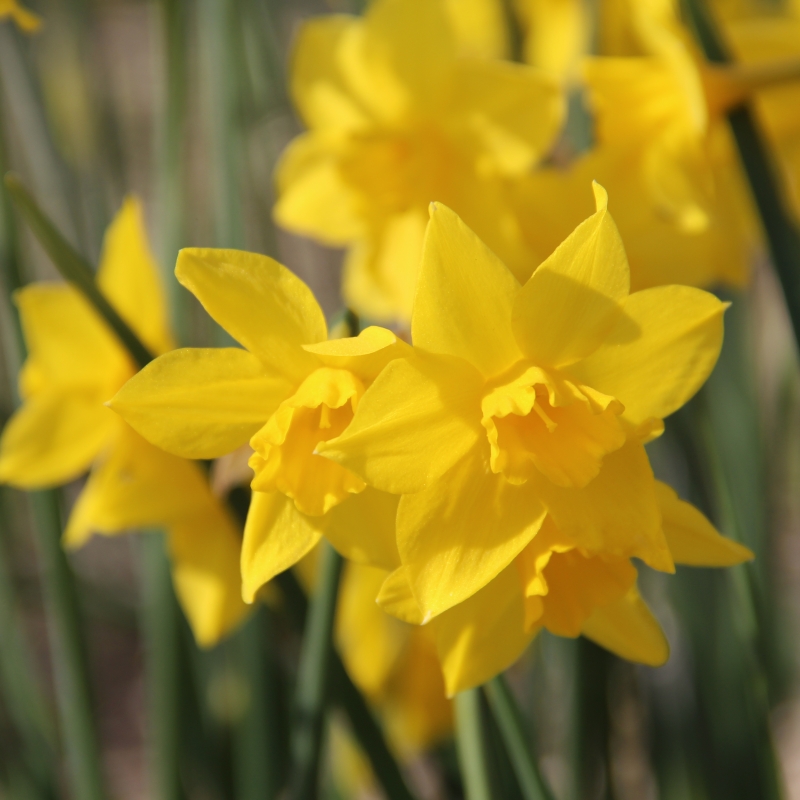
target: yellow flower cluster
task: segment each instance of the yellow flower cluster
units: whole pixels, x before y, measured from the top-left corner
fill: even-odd
[[[723,118],[726,110],[770,86],[759,108],[790,175],[800,176],[799,116],[786,110],[798,70],[800,16],[752,28],[748,12],[720,14],[743,61],[733,68],[705,62],[670,0],[601,0],[597,53],[587,56],[590,24],[580,0],[517,0],[527,64],[510,62],[502,5],[494,0],[374,0],[363,17],[332,15],[307,22],[298,35],[292,66],[291,90],[307,131],[289,144],[278,167],[275,218],[284,227],[346,250],[343,294],[349,307],[375,324],[347,338],[333,338],[311,289],[268,256],[231,250],[183,249],[175,275],[240,347],[174,349],[137,202],[128,199],[107,234],[98,285],[157,358],[138,373],[111,331],[74,289],[61,285],[26,287],[17,297],[29,353],[20,381],[24,401],[0,440],[0,480],[27,488],[57,485],[89,473],[66,530],[67,545],[133,528],[156,527],[167,530],[177,590],[200,644],[212,644],[234,627],[271,578],[296,565],[306,568],[323,538],[348,559],[336,633],[345,662],[361,688],[393,717],[398,746],[421,747],[445,733],[451,721],[447,697],[480,684],[512,665],[539,631],[587,637],[627,659],[657,666],[668,658],[667,639],[637,590],[637,560],[667,574],[678,564],[728,567],[753,557],[653,475],[645,446],[706,381],[721,351],[725,304],[700,287],[744,284],[758,231]],[[194,460],[247,452],[252,499],[242,537]],[[594,123],[592,144],[580,153],[563,134],[582,96]],[[15,3],[0,1],[0,12],[31,23]]]

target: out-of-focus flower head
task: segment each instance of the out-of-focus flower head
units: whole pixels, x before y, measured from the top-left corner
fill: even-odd
[[[635,590],[636,571],[628,561],[633,556],[662,571],[674,571],[674,554],[665,533],[663,505],[643,444],[664,430],[662,421],[698,391],[716,361],[722,341],[723,305],[714,296],[687,286],[666,286],[630,294],[628,264],[602,188],[596,185],[597,211],[567,238],[524,285],[449,208],[432,206],[412,322],[414,353],[389,363],[364,395],[349,428],[317,449],[377,488],[401,496],[397,514],[397,544],[401,564],[385,581],[378,599],[386,610],[407,621],[434,625],[449,693],[480,683],[513,661],[542,626],[564,636],[585,632],[614,650],[653,664],[667,657],[663,638]],[[711,528],[704,535],[739,560],[750,556],[749,551],[723,539]],[[607,608],[613,619],[592,623],[597,608]]]
[[[42,23],[41,17],[28,10],[16,0],[0,0],[0,22],[5,18],[11,18],[19,27],[23,31],[30,33],[36,32],[40,27]]]
[[[198,466],[167,454],[145,441],[104,405],[136,370],[129,354],[84,297],[67,283],[30,285],[15,294],[29,355],[20,374],[20,390],[24,402],[5,427],[0,442],[0,480],[25,489],[57,486],[90,473],[71,513],[65,533],[66,546],[81,546],[93,533],[112,535],[136,528],[161,528],[167,532],[176,590],[199,644],[210,646],[240,621],[247,609],[241,599],[238,566],[240,536],[232,519],[211,492]],[[152,352],[164,352],[173,347],[157,270],[148,246],[139,202],[129,197],[107,231],[97,282],[111,303]]]
[[[355,473],[318,455],[318,447],[346,429],[365,391],[385,365],[411,348],[388,330],[371,326],[355,338],[329,340],[325,317],[309,288],[287,269],[267,256],[230,250],[188,249],[181,251],[175,271],[179,281],[199,299],[211,316],[244,348],[180,349],[160,356],[129,381],[111,401],[110,406],[147,440],[175,455],[199,459],[218,458],[250,443],[253,493],[245,528],[241,559],[244,599],[251,603],[262,586],[311,551],[324,534],[342,554],[354,560],[392,568],[397,558],[393,531],[397,498],[369,487]]]
[[[285,152],[276,175],[279,195],[275,210],[276,221],[290,230],[310,235],[329,245],[348,247],[343,291],[348,305],[369,318],[409,319],[429,201],[450,203],[506,261],[522,280],[529,275],[532,265],[504,192],[505,180],[521,176],[547,154],[562,124],[563,102],[557,81],[527,66],[487,57],[502,47],[502,33],[497,33],[499,6],[485,0],[459,4],[437,0],[375,0],[364,17],[330,16],[308,21],[299,34],[292,66],[292,93],[308,132],[294,140]]]

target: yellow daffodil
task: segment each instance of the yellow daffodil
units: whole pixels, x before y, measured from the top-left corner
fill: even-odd
[[[75,504],[65,532],[65,545],[75,548],[95,533],[110,535],[134,528],[160,528],[167,531],[176,590],[200,645],[211,645],[240,621],[246,610],[239,592],[238,559],[241,541],[237,528],[208,487],[208,483],[196,465],[164,453],[142,439],[104,405],[135,371],[132,361],[110,329],[78,291],[67,284],[32,284],[15,295],[29,354],[19,379],[23,404],[7,424],[0,440],[0,480],[26,490],[59,485],[77,479],[89,469],[90,475]],[[107,232],[97,282],[112,304],[152,352],[164,352],[172,346],[161,288],[147,242],[138,201],[128,198]]]
[[[449,208],[432,205],[412,323],[414,353],[390,363],[363,396],[351,423],[343,435],[318,445],[318,450],[377,489],[401,495],[397,516],[397,544],[404,574],[425,621],[470,598],[506,569],[538,534],[547,516],[579,548],[613,558],[638,557],[657,569],[672,571],[673,560],[663,534],[654,478],[642,443],[663,430],[662,419],[684,404],[704,382],[717,359],[722,340],[724,305],[711,295],[691,287],[667,286],[629,294],[629,271],[622,242],[607,209],[606,191],[596,185],[597,212],[577,228],[523,285]]]
[[[327,341],[326,319],[308,287],[284,267],[266,256],[230,250],[186,249],[180,252],[175,272],[180,282],[196,295],[210,315],[244,348],[179,349],[156,358],[119,391],[110,404],[139,434],[166,451],[187,458],[212,459],[234,451],[250,442],[253,496],[245,528],[241,560],[244,599],[251,602],[262,585],[306,555],[325,536],[349,559],[391,566],[397,558],[392,529],[398,499],[370,488],[353,472],[317,455],[321,443],[344,432],[366,389],[389,361],[408,352],[410,347],[384,328],[368,328],[356,338]]]
[[[707,63],[678,18],[675,4],[669,0],[619,0],[608,4],[607,24],[602,27],[601,48],[606,57],[589,59],[584,69],[592,104],[597,113],[597,135],[601,146],[608,143],[638,155],[638,163],[652,204],[679,229],[689,233],[702,231],[709,225],[716,199],[724,189],[715,183],[715,170],[736,166],[725,133],[720,133],[725,112],[751,97],[760,89],[800,80],[800,59],[786,60],[774,56],[769,64],[721,66]]]
[[[20,29],[28,33],[32,33],[38,30],[42,22],[41,18],[21,5],[17,0],[0,0],[0,22],[5,18],[10,18],[18,25]]]
[[[301,29],[293,60],[291,93],[309,131],[291,142],[277,172],[278,198],[274,214],[280,225],[331,245],[348,247],[343,290],[348,306],[373,319],[409,319],[429,201],[438,200],[451,204],[524,281],[532,267],[513,214],[505,199],[505,181],[523,175],[549,150],[561,124],[563,101],[555,80],[526,66],[484,57],[493,45],[475,43],[476,14],[452,15],[454,3],[441,0],[375,0],[364,17],[330,16],[310,21]]]

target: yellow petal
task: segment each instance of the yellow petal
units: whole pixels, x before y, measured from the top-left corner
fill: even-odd
[[[316,355],[323,364],[333,368],[351,371],[365,383],[374,380],[384,367],[392,360],[399,357],[410,356],[412,351],[410,346],[387,329],[375,326],[370,326],[359,333],[357,337],[333,339],[311,345],[305,345],[304,349]]]
[[[582,489],[562,488],[545,479],[537,479],[534,474],[528,482],[535,484],[537,494],[547,508],[558,528],[584,548],[594,552],[603,551],[619,556],[640,558],[653,568],[669,572],[675,569],[661,527],[661,516],[656,500],[654,479],[644,447],[634,439],[630,439],[623,447],[605,457],[601,470],[597,477]]]
[[[331,510],[325,535],[338,552],[350,560],[375,566],[387,570],[394,570],[400,563],[395,534],[395,522],[399,497],[368,487],[363,491],[352,496]]]
[[[511,309],[520,287],[515,277],[463,222],[452,210],[438,203],[433,203],[425,240],[412,321],[412,337],[415,345],[429,351],[461,357],[470,362],[487,377],[500,373],[521,357],[511,327]]]
[[[292,56],[291,71],[291,90],[293,99],[307,127],[313,130],[326,128],[345,131],[362,127],[370,117],[351,92],[341,68],[341,50],[346,39],[354,27],[360,27],[360,20],[352,16],[340,15],[329,15],[305,21],[299,31]]]
[[[250,611],[242,598],[240,564],[241,536],[230,517],[214,498],[209,496],[208,503],[197,502],[195,513],[171,525],[168,530],[168,541],[172,564],[172,574],[177,596],[192,629],[197,644],[201,647],[211,647],[235,628]]]
[[[400,502],[397,519],[397,544],[417,601],[427,620],[472,596],[496,577],[520,552],[536,534],[547,513],[529,486],[515,486],[490,470],[487,453],[474,448],[436,482],[416,494],[404,496]]]
[[[391,215],[349,250],[344,264],[343,293],[347,305],[361,315],[374,320],[398,320],[407,321],[411,319],[423,240],[427,218],[423,210],[412,208],[405,212]]]
[[[622,303],[623,313],[603,343],[592,355],[570,368],[569,372],[578,381],[617,398],[625,405],[624,417],[637,426],[651,417],[660,418],[668,416],[687,402],[707,379],[718,358],[723,338],[723,315],[726,305],[709,293],[686,286],[663,286],[632,294]]]
[[[19,309],[24,336],[28,351],[27,365],[33,364],[38,377],[38,388],[76,392],[92,391],[105,396],[99,398],[102,403],[134,372],[131,362],[113,333],[79,292],[66,284],[49,284],[43,283],[29,286],[15,293],[14,299]],[[33,388],[26,386],[23,381],[22,392],[27,397]]]
[[[186,458],[207,459],[230,453],[248,441],[294,388],[281,373],[269,373],[258,358],[239,348],[200,349],[186,348],[170,352],[154,360],[125,384],[108,404],[140,434],[163,449]]]
[[[252,603],[259,589],[276,575],[294,565],[320,541],[327,518],[306,516],[297,510],[292,500],[277,492],[269,493],[253,492],[245,528],[241,556],[242,591],[245,602]]]
[[[516,4],[525,30],[524,54],[526,62],[564,79],[572,78],[579,58],[584,54],[588,44],[589,15],[580,0],[519,0]],[[608,13],[604,7],[602,17]]]
[[[174,345],[169,329],[165,298],[156,263],[148,244],[141,205],[136,197],[130,196],[125,199],[121,208],[106,230],[97,281],[100,288],[118,312],[137,334],[144,344],[156,354],[172,349]]]
[[[503,58],[507,55],[508,42],[507,23],[502,2],[495,0],[445,0],[445,6],[459,46],[459,52],[464,55],[486,58]]]
[[[105,408],[98,396],[47,392],[25,402],[7,423],[0,440],[0,481],[22,488],[32,489],[59,485],[75,479],[86,472],[97,455],[108,443],[121,423]]]
[[[479,375],[462,359],[417,353],[410,359],[398,359],[391,362],[362,397],[352,422],[343,435],[320,445],[318,451],[359,475],[369,484],[380,490],[398,494],[418,491],[430,485],[476,443],[482,435],[480,424]]]
[[[272,212],[276,222],[286,229],[313,237],[330,246],[345,246],[364,234],[364,224],[359,213],[358,196],[344,179],[339,165],[338,144],[323,134],[308,133],[295,138],[284,151],[276,168],[276,182],[279,194]]]
[[[433,628],[449,697],[484,683],[511,666],[522,654],[538,631],[526,632],[524,628],[524,608],[520,580],[515,567],[511,565],[477,594],[433,620],[430,624]]]
[[[386,685],[396,665],[408,635],[408,629],[398,621],[386,615],[375,603],[375,598],[385,577],[385,571],[358,564],[348,563],[345,567],[338,598],[336,624],[336,643],[348,672],[358,687],[369,697],[373,698],[386,689]]]
[[[597,212],[581,224],[536,270],[517,296],[514,304],[512,325],[519,345],[527,356],[540,366],[561,366],[575,362],[596,350],[619,316],[621,303],[628,294],[630,281],[628,264],[618,231],[607,209],[607,196],[604,189],[595,183]]]
[[[38,30],[42,23],[42,18],[38,15],[31,12],[19,4],[17,0],[3,0],[0,4],[0,20],[5,16],[9,16],[14,20],[21,30],[27,33],[32,33]]]
[[[721,536],[703,514],[692,505],[679,499],[674,490],[664,483],[656,481],[656,493],[663,520],[664,534],[673,557],[676,563],[695,566],[714,567],[723,567],[736,565],[753,559],[754,555],[750,549],[733,540]]]
[[[476,167],[480,174],[520,177],[551,151],[563,124],[565,109],[563,92],[557,80],[531,67],[500,60],[463,59],[457,64],[451,86],[446,123],[457,139],[465,143],[477,156]]]
[[[317,363],[314,357],[302,350],[302,345],[315,343],[328,338],[324,316],[310,289],[286,268],[267,256],[239,251],[197,248],[181,250],[176,267],[176,276],[200,301],[208,313],[235,339],[271,369],[295,380],[301,380]]]
[[[425,621],[425,616],[415,598],[411,586],[408,567],[402,564],[388,575],[383,582],[376,599],[379,606],[387,613],[405,622],[415,625],[422,625]]]
[[[659,623],[652,614],[634,586],[624,597],[607,606],[596,609],[583,626],[583,635],[622,658],[652,666],[660,666],[666,662],[669,657],[669,645]]]
[[[119,425],[118,432],[106,450],[96,462],[85,486],[74,506],[64,536],[67,546],[78,546],[93,533],[111,535],[143,527],[163,528],[194,514],[198,502],[207,502],[210,496],[207,480],[197,465],[169,454],[152,445],[126,426]]]

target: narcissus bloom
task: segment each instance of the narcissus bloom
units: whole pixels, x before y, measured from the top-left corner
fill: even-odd
[[[176,591],[200,645],[212,644],[239,622],[247,609],[240,599],[238,568],[240,534],[196,465],[167,454],[146,442],[103,405],[135,371],[134,364],[111,330],[78,291],[68,285],[52,283],[27,286],[15,295],[29,354],[19,378],[23,404],[6,425],[0,440],[0,480],[21,488],[32,489],[59,485],[77,479],[89,469],[90,475],[75,504],[65,532],[65,545],[75,548],[95,533],[111,535],[135,528],[161,528],[167,532]],[[172,346],[161,288],[148,246],[138,201],[128,198],[107,232],[97,282],[114,307],[153,352],[164,352]]]
[[[25,32],[32,33],[39,29],[42,21],[40,17],[24,7],[16,0],[0,0],[0,22],[5,18],[10,18]]]
[[[654,479],[642,442],[661,432],[663,418],[683,404],[702,384],[716,361],[721,343],[724,305],[711,295],[689,287],[662,287],[629,294],[626,256],[600,187],[596,186],[597,208],[523,286],[450,209],[438,205],[432,208],[412,325],[415,353],[390,363],[365,394],[347,431],[318,447],[321,452],[359,474],[370,485],[401,495],[397,517],[398,566],[382,584],[377,600],[386,611],[410,623],[431,625],[450,695],[483,682],[512,664],[542,627],[564,637],[584,634],[624,657],[650,664],[663,663],[669,653],[662,631],[636,590],[635,556],[658,569],[671,572],[674,563],[729,565],[751,558],[749,550],[720,536],[700,513]]]
[[[299,35],[292,66],[292,94],[309,132],[292,141],[278,168],[275,218],[284,227],[348,249],[344,282],[345,300],[357,312],[374,319],[410,318],[428,203],[437,199],[453,206],[523,280],[532,268],[513,214],[504,199],[504,181],[524,175],[550,148],[562,122],[563,102],[556,80],[527,66],[484,57],[492,44],[476,44],[474,1],[460,14],[454,13],[455,3],[442,0],[375,0],[364,17],[330,16],[307,22]]]
[[[432,205],[412,323],[414,355],[391,362],[363,396],[352,422],[342,435],[319,445],[318,450],[380,490],[401,495],[397,517],[397,544],[404,571],[424,619],[430,619],[469,598],[502,572],[534,539],[549,514],[557,528],[585,551],[618,558],[638,557],[655,568],[671,572],[674,564],[663,534],[653,475],[642,443],[662,432],[664,418],[688,400],[706,379],[721,350],[724,304],[706,292],[683,286],[659,287],[630,295],[628,263],[602,187],[596,186],[597,212],[580,225],[523,285],[448,207]]]
[[[210,315],[245,348],[177,349],[154,360],[120,390],[110,404],[141,435],[166,451],[187,458],[212,459],[234,451],[249,442],[254,451],[249,463],[255,474],[251,484],[254,491],[245,529],[241,560],[244,599],[251,602],[262,585],[306,555],[325,536],[347,557],[381,566],[397,557],[393,537],[374,537],[373,527],[386,518],[391,527],[398,499],[367,487],[359,476],[317,454],[322,442],[345,431],[366,389],[387,363],[411,348],[384,328],[368,328],[356,338],[329,340],[324,315],[307,286],[283,266],[266,256],[230,250],[186,249],[180,252],[175,272],[180,282],[196,295]]]

